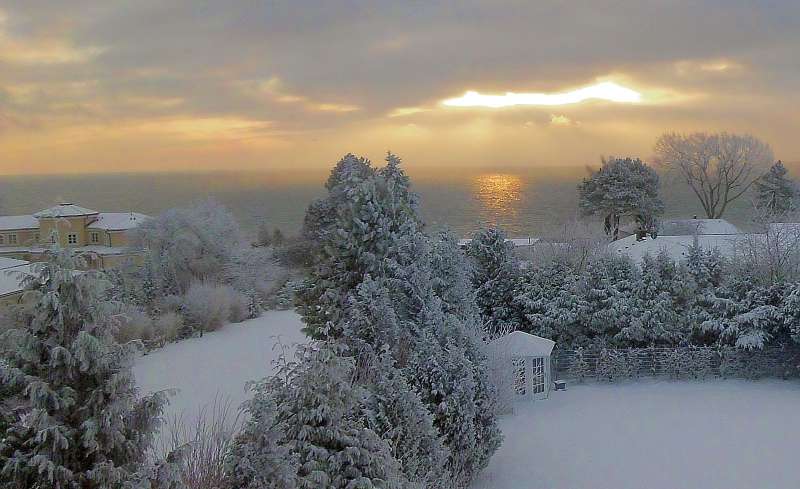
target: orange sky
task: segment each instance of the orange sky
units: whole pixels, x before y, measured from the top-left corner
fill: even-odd
[[[91,2],[82,0],[58,3],[11,0],[0,5],[0,174],[330,167],[343,153],[352,152],[378,159],[388,149],[400,154],[409,165],[418,168],[562,166],[596,165],[601,155],[629,155],[649,158],[655,138],[664,131],[714,131],[749,132],[771,144],[778,159],[800,161],[800,98],[796,95],[800,74],[795,48],[800,42],[800,5],[792,1],[745,2],[736,0],[653,2],[599,0],[590,2],[376,2],[262,3],[244,1],[204,4],[190,1]],[[590,99],[571,104],[464,107],[442,104],[471,90],[487,95],[536,93],[527,100],[560,102],[559,94],[609,81],[642,94],[639,102]]]

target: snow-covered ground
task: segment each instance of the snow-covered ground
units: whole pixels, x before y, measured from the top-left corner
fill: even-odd
[[[570,386],[567,392],[553,392],[549,400],[517,406],[516,414],[501,419],[505,442],[471,489],[752,489],[783,489],[800,487],[797,457],[800,450],[800,385],[793,382],[714,381],[701,383],[683,382],[655,382],[620,385],[588,385]]]
[[[134,368],[137,383],[144,394],[158,390],[173,388],[180,390],[172,399],[165,414],[167,419],[174,415],[182,415],[189,421],[195,419],[200,408],[211,405],[216,398],[229,400],[234,410],[249,396],[244,386],[248,381],[261,379],[272,372],[272,362],[279,354],[279,349],[273,348],[278,340],[288,346],[308,340],[300,330],[302,324],[299,316],[294,311],[270,311],[258,318],[240,323],[227,325],[218,331],[204,334],[203,336],[169,344],[138,359]]]

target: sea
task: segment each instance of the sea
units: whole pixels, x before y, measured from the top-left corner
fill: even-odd
[[[323,195],[327,170],[229,171],[198,173],[158,173],[0,176],[0,215],[28,214],[61,202],[70,202],[99,211],[116,212],[136,211],[154,216],[170,207],[185,206],[209,198],[216,200],[230,209],[245,230],[253,231],[262,222],[290,234],[299,230],[307,204]],[[537,167],[533,168],[442,170],[438,171],[407,169],[414,188],[421,198],[421,212],[429,230],[447,226],[460,236],[467,237],[482,226],[500,226],[512,237],[536,236],[577,217],[577,186],[590,170],[582,168]],[[687,185],[679,179],[664,175],[662,179],[662,194],[666,207],[665,218],[703,217],[699,202]],[[752,200],[746,196],[730,206],[724,217],[738,226],[747,227],[752,215]]]

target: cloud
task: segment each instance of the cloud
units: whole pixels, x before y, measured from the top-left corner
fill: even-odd
[[[564,115],[550,114],[550,125],[560,127],[578,126],[581,123],[578,121],[574,121],[570,118]]]
[[[534,106],[549,106],[575,104],[585,101],[594,99],[622,103],[636,103],[642,100],[641,93],[613,82],[601,82],[589,86],[564,92],[548,93],[521,93],[507,92],[502,95],[486,95],[470,90],[460,97],[446,99],[441,102],[443,106],[454,107],[476,107],[499,108],[523,105]]]
[[[290,104],[297,104],[310,111],[344,113],[357,111],[361,108],[353,104],[319,101],[307,96],[292,93],[278,77],[274,76],[266,80],[255,82],[256,91],[266,95],[276,102]]]

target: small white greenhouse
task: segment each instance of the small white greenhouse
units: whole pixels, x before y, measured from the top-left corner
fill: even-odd
[[[514,398],[531,400],[548,398],[552,386],[551,373],[551,355],[555,342],[545,338],[519,331],[515,331],[509,334],[491,341],[488,345],[488,353],[494,366],[504,372],[500,374],[497,378],[508,378],[510,384],[509,389]]]

